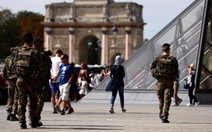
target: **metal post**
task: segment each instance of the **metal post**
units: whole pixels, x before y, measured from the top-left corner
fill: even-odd
[[[118,28],[115,24],[112,28],[112,31],[115,36],[115,40],[114,38],[115,44],[115,56],[116,54],[116,35],[118,31]]]
[[[98,48],[98,64],[102,63],[101,62],[100,60],[101,56],[101,40],[99,39],[97,40]]]

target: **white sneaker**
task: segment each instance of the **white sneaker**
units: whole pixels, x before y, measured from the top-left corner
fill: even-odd
[[[179,105],[175,103],[171,106],[179,106]]]
[[[198,106],[199,104],[199,102],[195,102],[195,106]]]
[[[191,106],[193,105],[189,103],[185,106]]]

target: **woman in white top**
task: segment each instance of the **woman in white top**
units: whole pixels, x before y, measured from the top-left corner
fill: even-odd
[[[189,74],[183,79],[185,80],[187,84],[189,84],[188,92],[189,100],[190,100],[188,104],[186,105],[188,106],[192,106],[194,102],[195,107],[196,106],[200,104],[199,103],[197,99],[193,93],[193,91],[195,87],[195,81],[194,83],[195,79],[195,66],[194,64],[190,64],[188,67],[188,72]]]

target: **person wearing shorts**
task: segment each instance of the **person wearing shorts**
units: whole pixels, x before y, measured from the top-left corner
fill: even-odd
[[[59,82],[60,78],[59,77],[55,80],[53,81],[52,77],[53,79],[54,75],[55,77],[56,75],[59,70],[61,63],[62,65],[61,60],[61,55],[64,53],[60,50],[57,50],[55,56],[51,58],[52,63],[52,67],[50,71],[51,71],[51,78],[49,84],[51,91],[51,99],[53,111],[53,113],[57,113],[56,108],[55,110],[56,100],[59,99]]]
[[[65,111],[66,107],[68,107],[68,111],[67,114],[70,114],[74,112],[74,110],[71,105],[69,97],[69,93],[72,81],[73,81],[74,77],[74,69],[72,65],[70,64],[68,59],[69,59],[67,54],[63,54],[61,57],[62,66],[61,64],[60,69],[55,77],[53,77],[53,80],[56,80],[60,75],[59,87],[60,93],[60,97],[62,101],[62,104],[61,115],[65,115]],[[59,104],[59,102],[57,102],[56,106],[60,105]],[[57,110],[57,107],[56,108]]]

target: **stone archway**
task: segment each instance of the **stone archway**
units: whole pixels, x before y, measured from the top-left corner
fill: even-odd
[[[104,64],[110,65],[114,62],[115,54],[120,52],[126,60],[143,44],[143,31],[145,23],[143,21],[142,14],[143,6],[136,3],[130,2],[109,2],[109,0],[98,0],[98,5],[96,0],[74,0],[74,2],[66,3],[63,2],[51,4],[46,5],[46,13],[45,18],[43,23],[45,32],[44,35],[44,45],[46,50],[57,50],[54,46],[60,44],[62,49],[69,54],[70,60],[78,64],[83,61],[89,64]],[[96,45],[96,41],[101,38],[101,48]],[[94,45],[88,48],[88,43],[90,38]],[[55,41],[62,38],[62,42]],[[101,51],[101,55],[99,52],[97,55],[97,51]],[[118,26],[116,28],[114,31],[114,26]],[[100,62],[100,56],[101,58],[101,63]]]
[[[100,42],[98,38],[96,36],[92,35],[87,35],[89,36],[85,36],[80,42],[79,47],[79,62],[82,63],[80,62],[85,62],[86,64],[91,65],[100,64],[101,62],[101,51]]]

